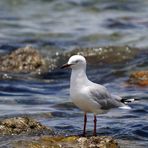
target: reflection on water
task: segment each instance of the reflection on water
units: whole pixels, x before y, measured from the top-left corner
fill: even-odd
[[[148,46],[148,38],[147,31],[148,21],[147,17],[148,11],[148,1],[129,0],[127,1],[112,1],[108,0],[102,1],[76,0],[56,0],[52,1],[48,0],[39,0],[35,1],[23,0],[18,0],[12,1],[10,0],[0,1],[0,52],[6,52],[18,47],[30,44],[35,47],[42,49],[42,52],[50,56],[59,51],[67,51],[79,46],[84,47],[116,45],[128,45],[147,48]],[[79,134],[82,132],[83,120],[83,114],[80,110],[70,103],[69,96],[69,80],[70,72],[68,71],[55,70],[44,75],[36,77],[28,75],[16,75],[11,79],[0,81],[0,118],[26,114],[30,114],[46,125],[53,127],[58,131],[65,134]],[[146,69],[147,65],[147,54],[142,54],[142,53],[127,63],[117,64],[105,66],[91,65],[90,64],[87,72],[90,79],[98,83],[104,84],[110,91],[127,98],[134,97],[140,99],[140,102],[131,105],[134,109],[130,111],[118,110],[113,110],[107,114],[98,116],[98,135],[110,135],[122,140],[138,140],[144,147],[148,145],[147,141],[148,139],[148,117],[147,115],[148,111],[147,88],[135,86],[126,86],[124,82],[127,81],[130,72],[135,70]],[[92,115],[89,115],[87,129],[88,127],[88,135],[91,135],[93,126]],[[51,112],[54,118],[50,118],[42,115],[49,112]]]

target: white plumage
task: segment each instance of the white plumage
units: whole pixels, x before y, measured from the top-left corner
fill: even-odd
[[[72,69],[72,71],[70,81],[70,97],[73,103],[82,110],[83,110],[85,114],[84,118],[85,123],[87,120],[86,115],[86,113],[90,112],[94,113],[94,118],[96,121],[96,114],[104,113],[105,112],[112,108],[117,108],[117,107],[126,109],[130,109],[130,107],[124,104],[121,97],[114,95],[113,95],[102,85],[94,83],[87,78],[86,71],[86,60],[83,56],[79,55],[75,55],[71,57],[70,58],[67,64],[64,65],[63,68],[67,67],[71,67]],[[94,135],[96,135],[96,123],[94,123]],[[85,124],[84,122],[84,128],[83,133],[85,136],[85,133],[86,123]]]

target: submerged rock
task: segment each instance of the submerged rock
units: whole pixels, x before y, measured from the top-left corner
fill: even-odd
[[[49,64],[48,63],[39,52],[35,49],[31,47],[26,47],[24,48],[20,48],[13,51],[10,54],[6,55],[0,57],[0,71],[3,72],[15,72],[20,73],[18,72],[26,73],[30,72],[39,73],[46,71],[48,71]]]
[[[135,71],[137,72],[133,72],[130,76],[129,80],[127,81],[131,84],[136,84],[142,86],[148,86],[148,71]]]
[[[12,143],[13,147],[18,148],[24,146],[22,147],[29,148],[63,148],[119,148],[119,146],[117,142],[111,137],[102,136],[92,137],[85,137],[71,136],[65,137],[59,136],[51,137],[47,136],[43,136],[38,139],[30,141],[19,141]]]
[[[53,134],[53,131],[49,128],[45,126],[44,126],[40,123],[33,119],[28,117],[15,117],[13,118],[5,119],[1,121],[0,122],[0,133],[1,137],[3,135],[17,135],[21,134],[30,135],[34,134],[36,135],[45,133],[48,134]]]

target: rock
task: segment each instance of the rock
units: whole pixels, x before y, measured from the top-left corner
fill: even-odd
[[[7,147],[13,147],[18,148],[22,147],[29,148],[44,148],[42,147],[49,148],[97,148],[118,148],[119,146],[117,142],[112,137],[106,136],[89,137],[69,136],[63,136],[57,135],[55,136],[54,132],[49,128],[42,125],[40,123],[29,117],[13,117],[15,118],[5,119],[1,121],[0,122],[0,135],[1,137],[10,136],[14,135],[12,139],[16,138],[14,139],[16,140],[11,140],[7,143]]]
[[[48,128],[45,126],[44,126],[35,120],[31,118],[27,117],[15,117],[13,118],[5,119],[1,121],[0,122],[0,133],[1,137],[3,135],[18,135],[22,134],[27,135],[33,135],[31,134],[36,135],[45,133],[48,134],[53,134],[53,131],[49,128]]]
[[[51,137],[47,136],[43,136],[39,138],[34,140],[28,141],[19,141],[12,143],[12,147],[18,148],[24,146],[22,147],[29,148],[63,148],[119,148],[119,146],[117,142],[111,137],[104,136],[90,137],[86,137],[70,136],[66,137],[62,136],[57,136]]]
[[[20,48],[13,51],[10,54],[6,55],[0,57],[0,70],[1,72],[5,72],[26,73],[34,72],[35,73],[40,73],[46,71],[48,71],[49,64],[48,63],[45,59],[45,58],[42,57],[37,50],[31,47],[27,47],[23,48]]]
[[[105,47],[87,48],[81,48],[75,49],[71,51],[63,53],[60,56],[59,54],[59,59],[56,61],[58,62],[57,65],[59,65],[64,62],[66,62],[69,57],[75,54],[79,54],[85,56],[88,62],[88,63],[97,65],[100,64],[100,65],[105,64],[114,64],[122,62],[125,62],[129,60],[134,58],[139,52],[140,51],[136,48],[124,47],[120,47],[108,46],[110,47]]]
[[[133,72],[130,76],[130,77],[128,81],[130,84],[136,84],[140,86],[148,86],[148,71],[135,71],[137,72]]]
[[[111,64],[128,61],[136,56],[139,50],[135,48],[134,49],[129,47],[118,47],[108,46],[110,47],[106,47],[86,48],[78,48],[71,51],[66,52],[59,54],[55,54],[57,55],[50,57],[52,58],[45,58],[35,49],[31,47],[20,48],[13,51],[9,54],[8,55],[0,56],[0,72],[4,72],[23,73],[29,73],[40,74],[45,73],[58,67],[69,59],[69,57],[75,54],[79,54],[85,56],[90,64],[107,64]],[[0,77],[4,78],[8,77],[4,75],[0,76]]]

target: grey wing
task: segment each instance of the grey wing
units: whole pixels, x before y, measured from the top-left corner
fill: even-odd
[[[98,85],[98,87],[92,88],[91,87],[90,91],[93,101],[96,101],[101,107],[101,109],[105,110],[117,107],[120,107],[124,105],[121,101],[121,98],[119,96],[111,95],[108,91],[104,86]]]

